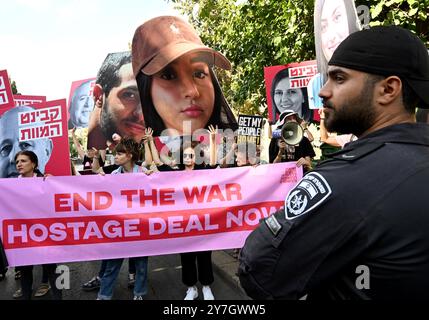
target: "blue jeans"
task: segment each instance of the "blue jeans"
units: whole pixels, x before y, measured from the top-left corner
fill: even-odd
[[[128,259],[129,263],[129,274],[134,274],[136,273],[135,260],[139,258],[130,258]],[[106,260],[102,260],[101,263],[100,269],[98,275],[99,278],[101,279],[105,271],[106,267]],[[44,281],[42,280],[43,283],[45,283],[48,281]]]
[[[101,284],[100,289],[98,295],[98,299],[103,300],[111,300],[115,283],[118,276],[124,259],[122,258],[120,259],[116,259],[106,260],[106,267],[103,275],[101,279]],[[134,296],[141,296],[146,295],[148,287],[147,267],[148,263],[148,257],[139,257],[135,258],[136,274],[136,279],[134,287]]]

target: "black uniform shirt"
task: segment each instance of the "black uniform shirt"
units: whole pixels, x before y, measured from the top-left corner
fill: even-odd
[[[398,124],[381,129],[353,142],[308,173],[286,197],[285,209],[274,214],[274,218],[267,218],[247,239],[240,256],[239,276],[242,286],[251,297],[258,299],[274,298],[285,299],[297,299],[308,293],[308,299],[426,299],[429,289],[429,127],[425,124]],[[362,278],[369,274],[369,282]]]

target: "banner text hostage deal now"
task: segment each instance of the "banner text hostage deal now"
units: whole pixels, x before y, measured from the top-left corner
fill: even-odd
[[[0,205],[1,239],[11,266],[55,262],[79,261],[193,251],[226,249],[241,247],[247,235],[265,218],[280,209],[288,192],[302,176],[300,169],[295,167],[295,163],[282,164],[253,167],[207,170],[200,170],[193,172],[159,172],[149,176],[142,174],[127,174],[115,176],[50,177],[46,179],[0,179],[0,186],[3,190]]]

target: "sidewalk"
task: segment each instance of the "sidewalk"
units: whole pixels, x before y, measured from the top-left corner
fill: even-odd
[[[213,251],[212,255],[212,259],[214,271],[226,281],[235,289],[242,292],[243,294],[247,296],[246,294],[240,285],[238,276],[236,275],[238,268],[238,259],[232,256],[233,251],[234,250],[231,249],[227,250]]]

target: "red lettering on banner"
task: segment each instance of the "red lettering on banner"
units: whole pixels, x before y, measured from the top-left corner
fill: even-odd
[[[191,193],[187,187],[184,188],[184,194],[186,199],[188,203],[195,203],[195,197],[198,203],[202,203],[204,201],[204,197],[207,187],[208,186],[203,186],[201,190],[197,187],[193,187]]]
[[[80,204],[88,210],[92,210],[92,192],[87,192],[86,195],[86,199],[81,196],[81,195],[74,193],[73,196],[73,210],[75,211],[79,211],[79,204]]]
[[[227,184],[225,185],[226,191],[226,197],[228,201],[234,200],[231,197],[234,196],[237,198],[235,200],[242,200],[241,187],[241,185],[236,183],[230,183],[232,184]]]
[[[107,192],[95,192],[95,210],[104,210],[109,208],[112,204],[113,199],[111,194]],[[104,204],[103,201],[106,201]]]
[[[3,220],[3,245],[5,249],[13,249],[46,246],[77,245],[163,239],[194,236],[226,232],[231,232],[251,230],[255,228],[261,219],[267,217],[282,207],[284,203],[283,201],[274,201],[234,207],[220,207],[205,209],[199,209],[150,213],[124,214],[116,215],[69,217],[65,218],[21,219]],[[59,200],[58,209],[71,209],[72,194],[59,194],[55,196]]]
[[[140,206],[143,207],[146,205],[146,201],[150,201],[152,202],[152,206],[157,206],[157,190],[155,189],[153,189],[150,195],[146,195],[144,190],[140,190]]]
[[[120,194],[122,195],[120,196],[126,196],[127,202],[127,208],[132,208],[133,204],[133,196],[138,194],[138,191],[136,190],[122,190]]]
[[[170,188],[162,189],[158,190],[153,188],[147,195],[145,190],[122,190],[120,194],[126,197],[127,204],[127,208],[132,208],[136,201],[139,200],[140,207],[145,207],[147,202],[152,202],[148,205],[155,206],[161,205],[159,206],[174,205],[176,200],[172,199],[176,189]]]
[[[160,204],[161,206],[166,205],[174,205],[176,200],[172,199],[174,192],[175,194],[175,189],[170,188],[168,189],[160,189]]]
[[[238,184],[232,183],[234,184],[226,184],[224,188],[218,185],[207,186],[203,186],[200,188],[196,187],[192,187],[191,191],[186,187],[183,188],[184,193],[186,200],[190,204],[196,202],[200,203],[207,202],[207,203],[215,201],[215,200],[225,202],[223,201],[242,200],[241,190],[241,186]],[[207,193],[208,187],[209,188],[208,195]]]
[[[225,199],[223,196],[219,186],[218,185],[214,185],[210,188],[210,192],[207,198],[207,202],[211,202],[214,200],[225,201]]]
[[[58,212],[67,212],[71,211],[71,206],[65,206],[69,204],[69,203],[67,200],[71,198],[71,195],[69,194],[56,194],[54,195],[55,211]]]
[[[56,212],[67,212],[74,211],[81,211],[81,206],[85,208],[90,211],[95,210],[103,210],[107,209],[112,206],[113,199],[112,195],[108,192],[101,191],[99,192],[87,192],[86,197],[80,196],[82,195],[76,193],[56,194],[54,196],[54,206]],[[72,205],[71,205],[69,200],[72,200]]]

